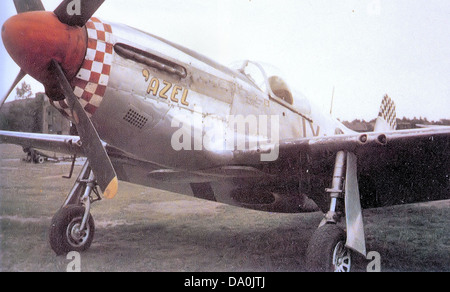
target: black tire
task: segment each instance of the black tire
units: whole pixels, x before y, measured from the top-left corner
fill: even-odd
[[[46,161],[45,157],[39,156],[37,156],[35,161],[37,165],[38,164],[44,164],[45,160]]]
[[[78,238],[75,234],[76,227],[81,225],[83,216],[85,211],[84,207],[77,205],[69,205],[59,210],[55,215],[52,220],[49,233],[50,246],[57,255],[64,255],[72,251],[81,252],[86,251],[90,246],[94,238],[95,228],[94,220],[90,214],[84,231],[78,234]]]
[[[326,224],[325,226],[319,227],[313,235],[310,241],[306,254],[306,264],[309,271],[316,272],[327,272],[344,271],[349,272],[351,268],[351,251],[345,247],[346,238],[346,234],[344,230],[335,224]]]

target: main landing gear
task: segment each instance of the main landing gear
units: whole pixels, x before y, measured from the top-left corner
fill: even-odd
[[[311,239],[306,254],[306,264],[311,271],[322,272],[350,272],[352,267],[352,251],[355,251],[366,256],[366,251],[365,240],[359,192],[358,187],[356,167],[356,155],[342,151],[337,153],[332,184],[332,189],[325,189],[330,195],[330,208]],[[339,224],[344,215],[346,218],[346,232]]]
[[[95,226],[94,221],[90,213],[91,204],[97,201],[101,200],[97,187],[94,174],[89,166],[89,162],[86,162],[81,171],[79,176],[76,181],[63,205],[53,218],[51,224],[49,234],[50,243],[51,247],[57,255],[63,255],[73,251],[81,252],[87,250],[90,246],[93,240],[95,231]]]

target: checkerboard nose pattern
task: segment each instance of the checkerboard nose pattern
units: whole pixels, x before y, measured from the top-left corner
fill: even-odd
[[[83,107],[90,117],[95,114],[101,103],[104,97],[109,80],[113,58],[113,51],[112,30],[111,26],[102,22],[96,18],[91,18],[86,24],[88,36],[88,46],[85,58],[81,68],[71,83],[74,88],[74,93],[80,100]],[[71,112],[65,100],[53,102],[53,105],[61,111],[65,115],[71,117]]]

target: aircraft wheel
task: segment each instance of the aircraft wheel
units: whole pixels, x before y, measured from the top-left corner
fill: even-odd
[[[36,159],[36,163],[39,164],[43,164],[45,162],[45,158],[41,156],[38,156]]]
[[[69,205],[64,207],[57,212],[53,218],[50,228],[49,237],[51,247],[57,255],[63,255],[72,251],[83,252],[89,248],[93,240],[95,229],[95,227],[93,218],[90,213],[84,230],[80,230],[85,210],[84,206],[74,205]]]
[[[318,228],[312,237],[306,253],[306,262],[309,269],[315,272],[350,272],[351,268],[351,250],[345,247],[346,239],[346,234],[343,229],[334,224],[327,224]]]

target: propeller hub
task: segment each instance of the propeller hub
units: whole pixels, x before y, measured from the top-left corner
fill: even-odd
[[[15,62],[20,66],[22,70],[45,85],[53,83],[52,73],[48,70],[53,58],[62,66],[68,80],[71,80],[78,72],[84,60],[87,48],[87,33],[85,27],[70,26],[59,21],[58,17],[53,12],[37,11],[18,14],[8,19],[4,24],[2,28],[2,39],[6,49]]]

